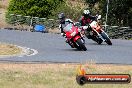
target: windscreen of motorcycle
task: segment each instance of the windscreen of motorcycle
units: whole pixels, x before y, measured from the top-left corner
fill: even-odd
[[[68,24],[64,27],[64,31],[67,32],[71,30],[73,25],[73,24],[70,23]]]

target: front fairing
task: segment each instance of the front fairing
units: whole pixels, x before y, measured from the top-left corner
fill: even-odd
[[[64,27],[64,31],[65,33],[73,30],[72,29],[73,24],[69,23],[71,24],[68,24]]]
[[[69,39],[70,39],[76,36],[79,32],[77,26],[76,28],[73,24],[69,24],[65,27],[64,28],[64,32],[66,33],[66,37]],[[73,31],[75,35],[74,36],[72,35]]]
[[[103,32],[102,31],[102,30],[101,26],[97,23],[99,22],[93,21],[90,23],[90,25],[93,30],[94,33],[94,30],[98,32],[99,33]]]

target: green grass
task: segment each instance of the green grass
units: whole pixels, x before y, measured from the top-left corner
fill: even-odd
[[[81,86],[76,83],[76,79],[77,69],[78,65],[72,66],[73,65],[68,66],[58,65],[56,64],[52,66],[54,67],[48,65],[42,64],[41,65],[41,66],[37,64],[33,65],[34,64],[27,64],[23,65],[19,64],[18,65],[14,64],[13,65],[9,64],[5,65],[0,65],[0,66],[4,66],[0,68],[0,88],[132,88],[132,83],[126,84],[86,84],[83,86]],[[130,69],[128,69],[129,67],[127,69],[123,69],[124,67],[122,69],[118,69],[120,66],[116,69],[112,71],[111,69],[107,70],[105,69],[101,69],[99,70],[100,66],[99,68],[96,64],[97,68],[95,68],[92,66],[89,67],[89,70],[87,67],[87,73],[112,73],[116,74],[121,73],[128,74],[132,75],[132,66],[130,66]],[[29,66],[26,66],[27,65]]]

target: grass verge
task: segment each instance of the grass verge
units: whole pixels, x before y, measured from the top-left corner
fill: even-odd
[[[132,88],[132,83],[126,84],[86,84],[83,86],[81,86],[76,83],[76,79],[77,69],[79,65],[75,64],[14,64],[8,63],[10,64],[2,63],[0,65],[0,88],[107,88]],[[132,66],[130,65],[124,65],[126,66],[118,65],[108,65],[90,64],[86,64],[84,65],[88,74],[96,73],[103,74],[128,74],[132,75]]]

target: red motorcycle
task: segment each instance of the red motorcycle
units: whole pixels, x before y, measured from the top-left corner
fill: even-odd
[[[88,39],[89,37],[89,35],[87,35],[89,31],[90,33],[89,32],[91,39],[99,44],[103,43],[101,42],[105,42],[109,45],[112,45],[112,43],[108,35],[107,34],[99,24],[98,22],[94,20],[94,22],[93,20],[90,24],[90,28],[91,30],[90,32],[88,26],[84,26],[83,29],[85,30],[85,34]],[[97,18],[98,19],[102,18],[101,17],[101,16]]]
[[[65,35],[67,39],[67,43],[73,48],[77,48],[78,50],[82,50],[86,51],[87,49],[85,46],[85,42],[82,36],[81,35],[80,31],[82,30],[72,24],[69,24],[65,27],[64,28]]]

